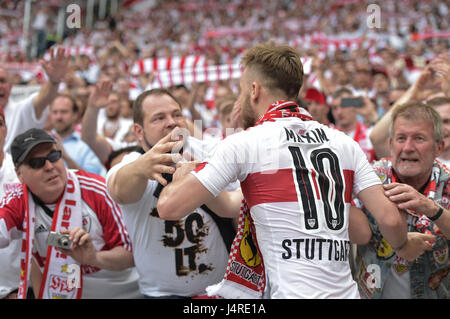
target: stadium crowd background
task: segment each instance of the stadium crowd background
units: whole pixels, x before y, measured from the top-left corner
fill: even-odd
[[[110,1],[105,1],[104,13],[99,12],[100,1],[94,1],[94,20],[90,29],[86,25],[87,1],[59,1],[53,0],[33,2],[28,47],[24,49],[23,27],[25,1],[6,1],[0,3],[0,61],[14,76],[16,85],[37,85],[45,79],[38,62],[50,45],[59,44],[72,54],[71,69],[61,89],[68,88],[81,104],[86,101],[87,89],[103,76],[109,76],[117,89],[118,79],[128,80],[130,101],[155,82],[158,71],[150,72],[145,68],[133,73],[133,68],[141,59],[200,56],[205,64],[212,66],[238,63],[243,51],[254,44],[270,40],[294,46],[306,60],[305,71],[308,75],[300,97],[305,97],[307,89],[314,87],[324,94],[329,104],[333,90],[344,85],[375,100],[381,116],[389,103],[387,93],[396,89],[405,89],[415,81],[426,64],[439,54],[448,53],[450,30],[448,17],[449,5],[444,1],[361,1],[353,0],[331,1],[154,1],[116,1],[114,10]],[[203,116],[203,129],[219,125],[214,102],[217,87],[224,85],[237,94],[237,76],[230,80],[202,82],[196,102],[208,107],[196,106]],[[58,12],[70,3],[81,5],[81,28],[64,28],[63,37],[58,36]],[[368,10],[370,4],[378,4],[379,13]],[[185,84],[187,91],[179,93],[187,95],[193,83],[179,83],[171,84]],[[374,18],[378,18],[379,25],[369,25]],[[375,74],[381,74],[384,79],[378,79]],[[320,72],[323,81],[317,80]],[[322,98],[314,94],[316,100]],[[181,96],[181,101],[188,98]]]

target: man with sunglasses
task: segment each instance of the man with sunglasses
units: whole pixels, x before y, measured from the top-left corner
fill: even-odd
[[[18,189],[6,195],[0,205],[0,247],[6,247],[12,239],[22,237],[21,274],[18,297],[23,299],[30,276],[35,294],[38,298],[135,298],[140,297],[137,285],[137,273],[132,269],[126,269],[133,266],[133,260],[130,241],[125,227],[122,222],[120,210],[107,193],[103,177],[82,171],[67,170],[64,165],[61,151],[56,148],[55,140],[42,129],[31,129],[16,137],[11,146],[12,156],[17,176],[22,184]],[[69,249],[58,248],[48,244],[49,232],[67,234],[72,243]],[[78,277],[73,274],[83,274]]]

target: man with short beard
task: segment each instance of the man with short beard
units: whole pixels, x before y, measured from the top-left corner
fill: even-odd
[[[222,219],[208,206],[200,205],[192,209],[185,217],[175,221],[167,221],[160,219],[156,207],[158,197],[162,189],[169,183],[175,170],[174,157],[181,157],[177,154],[167,154],[177,142],[171,142],[171,135],[176,135],[175,130],[187,130],[181,106],[174,96],[166,89],[152,89],[139,95],[133,106],[134,130],[143,152],[132,152],[124,157],[121,162],[110,169],[107,175],[107,186],[112,198],[118,203],[122,211],[125,223],[133,243],[134,261],[140,276],[139,283],[141,293],[150,298],[169,298],[173,299],[188,298],[206,294],[206,287],[219,281],[223,276],[227,263],[228,252],[235,232],[230,219]],[[215,143],[210,143],[188,136],[183,148],[196,158],[202,159],[208,148],[213,147]],[[109,94],[107,83],[98,83],[90,108],[99,107]]]
[[[111,139],[118,143],[122,142],[125,135],[129,132],[130,128],[133,124],[131,119],[128,119],[121,116],[121,105],[120,100],[121,98],[119,94],[115,92],[111,92],[108,99],[107,103],[104,107],[105,113],[105,117],[99,117],[97,125],[98,130],[97,133],[101,134],[107,138]]]
[[[105,169],[96,155],[81,138],[80,133],[74,129],[78,119],[78,112],[79,110],[75,100],[72,96],[60,94],[55,98],[50,107],[50,113],[49,115],[51,124],[61,140],[62,144],[63,157],[68,167],[72,168],[81,169],[96,174],[105,174]]]

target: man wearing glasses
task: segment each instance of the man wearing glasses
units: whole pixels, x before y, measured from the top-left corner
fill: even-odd
[[[22,184],[17,190],[6,195],[0,205],[0,247],[6,247],[11,240],[22,237],[21,272],[18,298],[25,298],[28,281],[31,281],[35,296],[39,298],[134,298],[139,297],[136,272],[128,268],[133,266],[130,240],[122,222],[120,210],[107,193],[103,178],[97,175],[79,171],[66,170],[61,151],[56,148],[55,140],[42,129],[31,129],[16,137],[11,146],[11,153],[17,176]],[[57,240],[50,241],[49,233],[56,234]],[[62,243],[69,239],[67,246]]]

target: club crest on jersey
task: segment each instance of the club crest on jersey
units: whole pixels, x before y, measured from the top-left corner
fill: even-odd
[[[335,219],[334,218],[331,222],[332,226],[332,228],[336,228],[338,221]]]
[[[316,220],[311,218],[312,219],[307,219],[308,225],[311,227],[309,228],[314,228],[315,224],[316,224]]]
[[[88,233],[90,233],[91,223],[92,225],[91,218],[88,214],[82,216],[82,226],[84,230]]]

